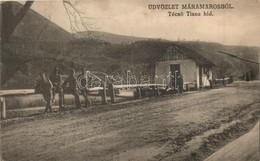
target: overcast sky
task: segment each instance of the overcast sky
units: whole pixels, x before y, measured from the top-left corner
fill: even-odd
[[[184,0],[78,0],[78,2],[75,6],[81,13],[82,17],[90,17],[85,21],[89,24],[92,24],[92,30],[103,31],[118,34],[140,37],[161,38],[171,40],[183,39],[188,40],[195,40],[215,42],[230,45],[241,45],[260,46],[260,0],[188,0],[190,1]],[[55,1],[38,1],[34,2],[32,9],[46,17],[51,16],[51,20],[66,30],[72,33],[68,16],[61,0],[57,0]],[[168,11],[182,12],[186,13],[187,10],[181,10],[181,4],[187,4],[189,3],[195,4],[198,3],[203,3],[222,4],[230,3],[235,9],[223,10],[212,10],[214,15],[210,17],[201,16],[195,17],[188,16],[176,17],[172,17],[168,16]],[[180,5],[178,10],[148,10],[148,4],[178,4]],[[190,10],[190,11],[203,13],[203,10]]]

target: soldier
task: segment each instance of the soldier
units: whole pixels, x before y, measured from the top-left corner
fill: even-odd
[[[44,72],[41,73],[41,78],[37,83],[35,89],[35,93],[39,93],[43,95],[43,97],[46,102],[45,114],[49,110],[51,113],[52,111],[51,103],[52,95],[52,90],[53,86],[50,80],[48,78],[47,80]]]
[[[60,111],[65,110],[64,103],[63,105],[64,100],[64,96],[62,86],[61,88],[62,84],[62,81],[60,73],[59,75],[59,71],[58,67],[55,67],[52,74],[50,76],[50,81],[52,82],[53,86],[53,95],[52,102],[55,102],[55,96],[58,91],[59,97],[59,109]]]
[[[66,79],[62,86],[63,88],[64,89],[67,84],[69,84],[69,88],[68,89],[69,93],[73,94],[74,98],[75,98],[76,108],[81,108],[80,100],[79,98],[79,94],[77,82],[77,78],[75,76],[75,70],[73,69],[71,69],[69,77]]]
[[[85,100],[85,107],[89,107],[91,106],[91,102],[89,98],[89,84],[91,80],[90,79],[89,75],[88,74],[88,70],[86,73],[86,71],[83,67],[81,70],[82,73],[80,75],[79,74],[77,78],[79,85],[78,83],[80,91],[83,96]]]

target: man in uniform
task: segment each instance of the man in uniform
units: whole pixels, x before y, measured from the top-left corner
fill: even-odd
[[[85,69],[83,67],[81,70],[82,73],[80,75],[79,74],[77,78],[79,85],[78,83],[80,91],[83,96],[85,100],[85,107],[89,107],[91,106],[91,102],[89,98],[89,85],[90,81],[91,81],[89,76]]]
[[[45,113],[49,112],[48,111],[52,112],[51,102],[52,98],[52,92],[53,86],[50,80],[46,78],[45,74],[43,71],[41,74],[41,78],[37,83],[35,89],[35,93],[39,93],[43,95],[44,100],[46,101],[46,104]]]
[[[52,74],[50,76],[50,81],[52,82],[53,86],[53,95],[52,102],[55,102],[55,95],[58,91],[59,97],[59,109],[60,111],[65,110],[65,108],[63,104],[64,100],[64,96],[62,86],[61,88],[62,83],[61,74],[60,76],[58,67],[55,67]]]
[[[73,94],[74,98],[75,98],[76,108],[81,108],[81,106],[79,96],[78,86],[77,83],[77,79],[75,75],[75,70],[73,69],[71,69],[69,77],[66,79],[62,86],[63,88],[63,90],[68,83],[69,85],[68,92],[72,94]]]

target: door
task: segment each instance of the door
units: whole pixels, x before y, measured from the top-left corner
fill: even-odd
[[[180,65],[181,64],[172,64],[174,65],[170,65],[171,77],[171,85],[173,89],[174,87],[174,90],[177,90],[178,86],[177,88],[177,77],[181,74]]]

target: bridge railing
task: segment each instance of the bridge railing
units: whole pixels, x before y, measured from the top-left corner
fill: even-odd
[[[115,85],[109,84],[108,86],[104,85],[101,87],[97,87],[89,88],[89,90],[90,92],[99,91],[100,94],[102,98],[102,104],[106,104],[107,102],[107,93],[109,93],[111,103],[114,103],[115,101],[115,90],[118,89],[123,89],[136,88],[138,92],[140,89],[137,88],[145,87],[149,87],[155,90],[156,89],[160,90],[159,89],[158,87],[163,87],[166,85],[156,84],[146,84],[130,85],[132,84],[126,85]],[[7,108],[6,103],[6,98],[9,97],[27,95],[33,95],[35,94],[35,90],[33,89],[21,89],[17,90],[0,90],[0,111],[1,119],[5,119],[6,117],[6,112]],[[139,98],[141,98],[141,93],[139,92],[140,94]]]
[[[220,78],[213,80],[216,82],[214,83],[215,85],[216,86],[224,85],[224,86],[228,84],[231,84],[233,81],[232,77],[228,77],[224,78]]]
[[[153,95],[157,96],[161,96],[160,95],[162,91],[166,91],[168,85],[164,84],[128,84],[118,85],[108,84],[104,83],[101,87],[97,87],[89,88],[89,92],[100,91],[98,92],[102,99],[102,104],[107,104],[107,98],[109,95],[111,103],[115,103],[115,96],[116,98],[115,90],[122,89],[135,89],[135,98],[141,98],[144,96],[143,92],[146,91],[152,91]],[[31,95],[35,94],[35,90],[33,89],[22,89],[18,90],[0,90],[1,109],[0,110],[1,114],[1,118],[4,119],[6,118],[6,109],[7,111],[6,102],[6,97],[16,96],[25,95]],[[196,86],[196,82],[184,82],[183,89],[187,91],[191,88],[197,88]],[[217,79],[217,81],[222,81],[219,79]],[[224,79],[224,81],[226,80],[228,79]]]

